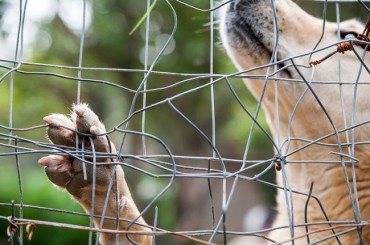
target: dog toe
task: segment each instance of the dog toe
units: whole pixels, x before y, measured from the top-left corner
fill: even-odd
[[[71,162],[69,158],[65,156],[53,155],[41,158],[38,162],[40,165],[45,166],[45,172],[51,182],[60,187],[65,188],[71,180],[73,177],[73,170]]]
[[[67,117],[65,115],[59,114],[52,114],[50,115],[43,118],[43,119],[49,126],[47,130],[47,134],[50,141],[55,144],[59,145],[74,146],[74,134],[75,126],[71,120]]]

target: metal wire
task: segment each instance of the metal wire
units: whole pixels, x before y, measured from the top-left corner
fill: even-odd
[[[369,84],[359,79],[362,73],[370,73],[368,65],[364,62],[367,52],[360,53],[353,49],[359,64],[356,81],[342,81],[342,62],[338,55],[338,78],[328,81],[315,81],[316,68],[297,62],[302,56],[310,61],[312,56],[344,42],[338,33],[338,41],[323,47],[319,46],[324,38],[328,2],[335,2],[337,24],[340,30],[340,4],[346,2],[360,5],[369,12],[365,0],[323,1],[323,18],[321,35],[312,50],[279,60],[279,29],[275,1],[271,0],[274,40],[270,63],[229,74],[217,73],[215,30],[217,26],[215,19],[216,11],[227,6],[232,0],[221,3],[209,0],[209,8],[202,8],[194,4],[177,0],[164,0],[160,3],[166,6],[173,18],[165,22],[171,24],[171,33],[150,64],[149,55],[151,19],[150,11],[151,1],[146,1],[145,8],[148,13],[145,24],[144,63],[143,69],[96,67],[83,67],[83,53],[85,46],[87,0],[83,0],[82,19],[77,66],[52,64],[23,61],[27,1],[19,0],[19,16],[14,58],[0,57],[0,67],[3,72],[0,78],[0,86],[9,80],[9,112],[1,114],[7,116],[8,125],[0,125],[0,170],[4,159],[12,158],[17,171],[14,176],[17,180],[19,193],[13,197],[20,203],[8,202],[0,203],[0,220],[10,223],[7,232],[10,244],[24,244],[24,231],[32,237],[34,225],[89,231],[87,244],[98,244],[102,232],[116,234],[116,244],[120,243],[118,234],[125,234],[130,243],[137,244],[131,237],[137,233],[130,229],[135,225],[139,225],[138,220],[149,213],[154,213],[152,225],[146,226],[152,229],[153,245],[162,237],[174,236],[200,244],[227,243],[233,236],[258,237],[273,245],[278,243],[266,235],[270,231],[286,229],[291,233],[283,243],[295,244],[300,237],[296,232],[297,228],[305,229],[307,244],[319,244],[334,238],[339,245],[342,235],[357,231],[360,243],[364,245],[362,228],[370,226],[370,222],[361,214],[355,168],[359,161],[355,156],[355,146],[370,145],[370,141],[355,141],[356,128],[369,125],[370,119],[359,122],[356,118],[359,85]],[[132,99],[127,113],[121,112],[119,121],[105,133],[94,137],[105,136],[109,142],[112,137],[120,139],[117,152],[95,152],[93,136],[70,129],[76,133],[76,141],[80,140],[77,135],[87,137],[92,149],[88,150],[76,143],[76,147],[65,147],[34,139],[31,135],[45,129],[45,125],[30,125],[18,128],[14,126],[14,88],[18,73],[21,77],[34,76],[59,79],[76,85],[76,103],[83,101],[83,84],[100,85],[128,94]],[[47,207],[28,204],[24,196],[24,176],[29,173],[22,172],[21,156],[34,157],[42,154],[52,154],[69,156],[82,162],[84,177],[87,181],[86,166],[92,167],[92,187],[91,200],[93,204],[88,214]],[[166,50],[181,30],[178,26],[178,6],[209,15],[209,25],[209,73],[193,73],[156,70]],[[242,182],[255,183],[261,186],[283,191],[289,224],[278,227],[265,228],[255,231],[236,231],[229,228],[229,214],[238,186]],[[295,190],[289,180],[287,169],[292,164],[323,164],[341,166],[353,213],[353,220],[330,220],[320,198],[313,194],[314,182],[306,192]],[[158,205],[158,201],[182,179],[193,180],[206,180],[211,220],[209,227],[200,230],[171,230],[162,228],[158,220],[167,213]],[[148,177],[153,181],[166,180],[165,184],[144,207],[134,220],[125,220],[119,217],[106,216],[111,191],[115,192],[117,214],[119,201],[116,171],[118,165]],[[202,139],[209,149],[201,155],[178,154],[170,139],[157,136],[148,130],[152,121],[148,119],[151,111],[168,110],[192,130],[193,134]],[[250,122],[241,157],[225,157],[221,138],[218,133],[224,125],[219,121],[217,91],[223,85],[223,95],[228,96]],[[314,139],[291,137],[293,121],[299,108],[308,94],[312,95],[331,127],[331,132]],[[285,140],[280,133],[281,109],[279,105],[279,86],[281,81],[306,85],[296,102],[290,117],[286,119],[288,136]],[[176,102],[205,90],[210,97],[209,114],[203,116],[211,118],[211,126],[206,130]],[[343,129],[338,127],[314,88],[315,84],[330,84],[338,86],[340,98],[338,105],[343,118]],[[279,119],[275,121],[278,130],[276,142],[261,119],[262,105],[265,98],[267,86],[270,81],[274,83],[275,99],[274,110]],[[257,79],[263,82],[261,93],[253,109],[244,102],[232,80],[242,78]],[[114,165],[110,178],[101,216],[95,213],[97,166]],[[60,213],[73,217],[81,216],[89,218],[89,225],[79,226],[72,223],[60,223],[55,220],[47,221],[25,215],[27,210],[37,210],[48,213]],[[289,157],[312,146],[337,149],[328,153],[338,156],[339,160],[317,159],[290,160]],[[121,82],[88,77],[88,72],[139,74],[142,79],[136,87]],[[274,149],[275,154],[264,159],[253,159],[252,144],[258,130]],[[294,195],[305,196],[305,223],[295,223]],[[309,222],[308,206],[311,201],[316,203],[325,219],[321,222]],[[278,185],[270,180],[266,181],[265,176],[274,171],[277,163],[281,165],[282,185]],[[354,86],[350,112],[344,110],[344,91],[348,85]],[[140,137],[142,151],[131,153],[128,146],[130,137]],[[292,69],[298,74],[300,78],[281,78],[280,73]],[[221,199],[216,199],[214,181],[221,181]],[[116,229],[103,229],[105,220],[116,220]],[[173,82],[163,83],[148,83],[155,75]],[[159,97],[152,100],[148,99],[152,94],[171,91],[166,98]],[[319,240],[311,241],[311,235],[320,232],[330,232]],[[133,130],[131,125],[140,118],[140,130]],[[119,230],[119,222],[129,223],[126,231]],[[100,218],[100,226],[94,227],[94,218]],[[336,138],[336,143],[328,143],[324,140]],[[112,162],[102,162],[98,160],[108,157]],[[303,71],[311,68],[309,78]],[[251,74],[257,71],[265,71],[259,75]],[[292,149],[292,145],[298,142],[300,146]],[[15,208],[19,208],[19,216],[15,215]],[[340,134],[345,134],[345,140],[341,139]],[[345,119],[349,112],[350,122]],[[142,103],[137,102],[142,95]],[[194,224],[200,220],[191,220]],[[321,227],[315,230],[310,227]]]

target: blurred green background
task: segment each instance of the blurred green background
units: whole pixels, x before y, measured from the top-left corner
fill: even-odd
[[[10,109],[12,104],[12,124],[14,128],[27,128],[43,124],[42,117],[52,112],[67,113],[77,97],[77,80],[51,75],[56,74],[77,78],[78,74],[76,69],[35,65],[35,63],[74,67],[78,66],[83,0],[36,1],[28,1],[24,29],[22,62],[34,62],[20,65],[21,72],[14,73],[12,99],[10,95],[11,77],[7,75],[0,83],[0,126],[9,127]],[[107,0],[103,1],[87,1],[86,28],[83,50],[82,67],[93,68],[120,68],[128,70],[91,69],[81,71],[82,78],[101,80],[136,90],[144,77],[145,22],[132,36],[130,31],[144,14],[147,6],[146,1],[127,0],[123,1]],[[178,74],[210,74],[210,12],[202,12],[171,1],[177,15],[178,26],[174,38],[153,69],[177,74],[155,73],[148,77],[147,89],[151,89],[169,86],[190,77]],[[37,160],[46,154],[36,153],[22,154],[16,159],[13,148],[9,147],[6,135],[9,131],[0,127],[0,216],[7,217],[11,215],[10,202],[20,203],[20,196],[16,163],[19,160],[24,204],[82,212],[81,208],[65,193],[52,186],[44,174],[42,167],[37,165]],[[154,203],[158,208],[158,227],[172,231],[183,230],[212,229],[211,208],[206,179],[190,179],[176,179],[171,188]],[[242,160],[252,122],[234,98],[225,82],[219,82],[214,86],[216,125],[216,145],[223,157]],[[145,131],[162,139],[174,155],[212,157],[212,150],[204,138],[165,104],[146,111]],[[127,118],[134,94],[116,86],[95,82],[81,82],[81,100],[88,103],[110,130]],[[236,193],[236,200],[232,202],[230,215],[227,221],[228,228],[235,229],[243,222],[243,215],[250,207],[263,203],[270,203],[269,209],[273,210],[274,189],[241,180]],[[172,100],[174,104],[210,138],[212,137],[211,90],[209,86]],[[19,1],[0,1],[1,46],[0,61],[2,66],[12,67],[13,63],[6,61],[14,59],[19,17]],[[165,1],[159,1],[150,15],[148,62],[149,66],[174,28],[174,16]],[[132,193],[140,208],[144,208],[161,189],[169,183],[169,178],[155,178],[124,167]],[[24,244],[87,244],[88,233],[75,230],[37,226],[31,242],[24,238]],[[30,208],[24,208],[24,218],[82,225],[89,225],[89,220],[85,217],[58,213]],[[210,78],[192,80],[170,88],[147,93],[147,106],[209,82]],[[218,20],[215,12],[214,51],[213,65],[215,74],[228,74],[236,71],[222,48],[218,35]],[[254,133],[248,159],[253,160],[269,159],[273,154],[271,143],[257,128]],[[368,15],[358,3],[340,3],[341,17],[345,19],[355,17],[364,21]],[[256,102],[248,92],[240,79],[231,79],[232,84],[246,107],[254,114]],[[142,137],[129,136],[124,146],[124,153],[139,155],[143,154]],[[44,128],[23,131],[13,131],[13,135],[39,142],[47,142]],[[311,1],[298,1],[304,9],[316,16],[321,17],[323,2]],[[220,211],[221,181],[212,180],[217,218]],[[165,154],[164,148],[152,140],[147,140],[147,154]],[[158,244],[190,244],[185,240],[168,236],[158,238]],[[0,218],[0,244],[8,244],[6,230],[9,222]],[[129,163],[158,175],[163,172],[152,166],[135,161]],[[178,165],[207,167],[207,161],[179,160]],[[138,114],[130,122],[129,130],[141,130],[142,114]],[[209,9],[209,1],[187,1],[198,8]],[[335,22],[335,4],[328,4],[328,19]],[[154,206],[144,216],[149,224],[153,224]],[[32,143],[18,142],[19,146],[35,149],[42,149]],[[122,134],[114,133],[111,138],[118,145],[121,141]],[[142,108],[143,95],[139,94],[135,110]],[[270,171],[263,179],[273,181],[274,172]],[[239,164],[229,164],[228,171],[238,170]],[[243,202],[236,201],[248,195],[255,197]],[[260,113],[259,120],[266,129],[264,115]],[[265,166],[244,174],[252,176]],[[1,74],[7,73],[7,68],[1,68]],[[219,164],[212,162],[212,167],[219,168]],[[16,207],[16,217],[20,213]]]

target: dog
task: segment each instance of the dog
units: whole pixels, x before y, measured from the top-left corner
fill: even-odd
[[[247,75],[261,75],[261,79],[244,79],[248,88],[256,98],[261,99],[274,140],[279,148],[275,150],[282,169],[277,172],[277,184],[293,192],[279,190],[277,196],[277,216],[273,224],[274,229],[267,235],[271,241],[278,243],[294,240],[296,245],[322,241],[323,244],[369,244],[370,240],[370,230],[365,220],[370,220],[370,165],[369,160],[370,148],[366,143],[370,138],[370,128],[367,122],[370,118],[369,106],[370,100],[368,93],[369,74],[363,69],[360,77],[357,77],[361,64],[353,52],[340,54],[341,70],[339,75],[338,59],[334,56],[316,67],[309,66],[310,56],[305,54],[313,49],[321,37],[323,21],[309,15],[289,0],[276,0],[273,7],[270,0],[235,0],[226,5],[221,21],[221,38],[227,52],[239,70]],[[100,242],[104,244],[152,244],[151,230],[142,217],[132,197],[121,166],[117,164],[114,145],[105,135],[106,129],[95,113],[85,104],[73,105],[71,116],[52,114],[43,119],[48,125],[47,134],[51,142],[67,150],[77,146],[91,152],[84,157],[74,157],[56,154],[44,157],[39,160],[51,182],[68,192],[89,214],[94,215],[95,226],[101,229]],[[340,23],[340,31],[336,23],[326,23],[324,34],[318,48],[329,47],[312,55],[312,61],[325,56],[338,41],[337,37],[351,32],[362,32],[364,26],[355,20]],[[273,56],[277,58],[278,79],[262,79],[268,73],[274,72],[273,68],[267,68]],[[130,230],[129,234],[122,232],[117,236],[114,232],[118,227],[120,231]],[[121,217],[118,225],[115,219],[101,217]],[[363,63],[370,64],[370,59],[367,55]],[[355,48],[356,52],[363,54],[361,48]],[[83,161],[97,162],[96,166]],[[274,8],[276,8],[276,24],[274,20]],[[336,222],[329,226],[325,214],[329,221]],[[94,152],[107,153],[94,155]],[[96,193],[92,197],[93,187]]]
[[[343,38],[352,33],[362,33],[364,26],[356,20],[351,20],[340,23],[340,30],[336,23],[326,22],[323,31],[323,20],[311,16],[290,0],[234,0],[228,5],[222,15],[220,28],[222,42],[229,56],[240,71],[245,71],[244,75],[260,75],[261,79],[244,79],[248,88],[257,99],[261,99],[263,108],[276,145],[277,159],[282,170],[277,172],[277,185],[295,192],[278,190],[277,199],[277,215],[273,224],[273,228],[268,237],[277,243],[293,241],[297,244],[319,243],[324,244],[370,244],[370,229],[360,221],[370,220],[370,145],[358,143],[370,140],[369,112],[370,99],[368,92],[370,80],[368,71],[363,67],[359,78],[361,63],[354,52],[338,53],[340,60],[340,72],[337,57],[333,56],[315,67],[310,62],[324,57],[334,50],[339,37]],[[274,72],[274,67],[267,68],[276,59],[278,74],[276,79],[263,79]],[[322,51],[314,53],[312,57],[305,55],[311,52],[317,44]],[[354,48],[361,57],[365,51],[360,47]],[[330,222],[344,222],[331,224],[336,229],[330,229],[325,214]],[[363,62],[370,65],[370,58],[367,54]],[[312,186],[311,198],[308,197]]]

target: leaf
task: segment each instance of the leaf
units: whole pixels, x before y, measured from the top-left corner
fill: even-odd
[[[129,33],[129,35],[132,35],[134,31],[135,32],[138,29],[147,17],[151,11],[152,11],[155,6],[157,2],[157,0],[154,0],[152,4],[151,4],[149,8],[146,12],[137,23]]]

